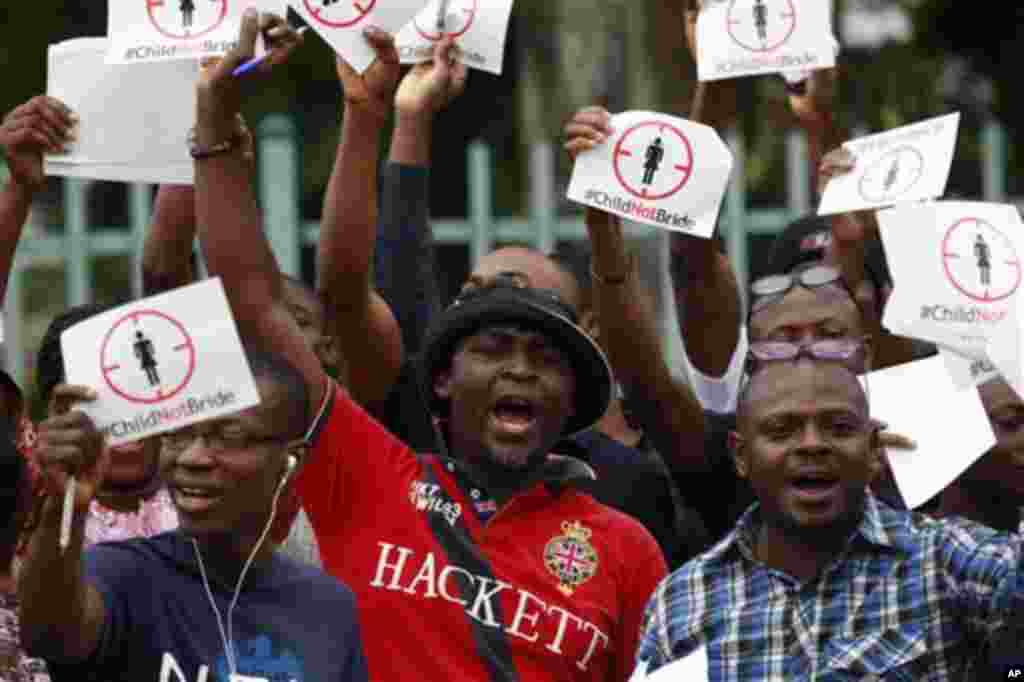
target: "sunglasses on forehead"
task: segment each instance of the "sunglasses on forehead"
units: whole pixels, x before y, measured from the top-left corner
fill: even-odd
[[[753,376],[769,365],[775,363],[794,362],[801,357],[806,357],[816,361],[840,363],[857,373],[863,370],[849,365],[852,360],[865,349],[864,338],[843,337],[843,338],[824,339],[803,343],[784,341],[765,341],[751,342],[744,364],[744,372],[740,382],[739,395],[743,396]],[[865,395],[870,405],[870,391],[867,374],[863,374],[861,379]]]
[[[750,289],[752,299],[747,320],[754,314],[779,301],[797,285],[809,290],[829,286],[835,287],[846,293],[856,305],[857,299],[837,268],[821,265],[816,265],[798,272],[772,275],[756,280],[751,284]]]
[[[748,371],[757,367],[758,363],[791,361],[803,356],[816,360],[835,362],[845,362],[855,357],[864,347],[864,340],[859,338],[843,337],[837,338],[821,339],[805,343],[777,340],[756,341],[750,343],[747,359]]]

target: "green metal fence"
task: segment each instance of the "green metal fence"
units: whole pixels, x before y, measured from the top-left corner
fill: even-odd
[[[8,287],[5,332],[6,366],[20,384],[26,376],[23,328],[25,279],[36,263],[62,261],[66,272],[65,304],[74,305],[92,300],[94,256],[117,255],[133,257],[133,293],[140,294],[138,259],[151,208],[152,186],[139,184],[129,187],[130,226],[91,226],[87,224],[88,181],[66,179],[63,183],[64,233],[22,240]],[[555,144],[545,143],[532,146],[529,157],[530,198],[526,217],[496,218],[493,199],[494,168],[491,150],[481,143],[468,147],[468,217],[464,220],[443,220],[433,223],[434,238],[440,244],[468,244],[472,264],[497,243],[528,243],[548,252],[558,240],[585,239],[585,229],[580,216],[559,216],[560,197],[556,197]],[[301,180],[298,131],[288,116],[270,116],[258,128],[258,190],[270,241],[285,273],[299,274],[302,246],[316,243],[319,224],[300,220]],[[734,172],[722,211],[721,225],[739,280],[745,284],[749,270],[749,236],[776,233],[789,221],[811,210],[811,191],[806,165],[806,144],[798,132],[786,136],[786,204],[770,209],[750,209],[745,172],[745,151],[743,138],[733,131],[725,137],[735,156]],[[1005,201],[1007,150],[1006,132],[994,122],[983,129],[981,141],[985,154],[981,169],[984,200]],[[677,367],[681,351],[670,296],[662,295],[662,316],[670,358]],[[663,255],[666,237],[645,226],[633,226],[630,233],[660,240]],[[669,292],[666,262],[661,255],[660,292]]]

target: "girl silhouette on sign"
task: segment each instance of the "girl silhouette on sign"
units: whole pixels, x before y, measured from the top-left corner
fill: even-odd
[[[991,282],[991,248],[980,233],[976,235],[976,241],[974,245],[974,250],[980,275],[980,279],[982,286],[988,287]]]
[[[152,341],[145,336],[141,330],[135,332],[136,340],[133,344],[134,353],[146,375],[149,383],[152,387],[160,386],[160,379],[157,370],[157,362],[155,356],[155,349]]]
[[[756,29],[759,37],[762,42],[767,41],[767,8],[763,0],[755,0],[753,8],[753,12]]]
[[[187,29],[192,27],[195,8],[194,0],[181,0],[180,5],[180,10],[183,16],[182,23],[183,28]]]
[[[664,157],[665,151],[661,138],[657,137],[647,148],[645,154],[644,176],[641,183],[645,185],[650,185]]]

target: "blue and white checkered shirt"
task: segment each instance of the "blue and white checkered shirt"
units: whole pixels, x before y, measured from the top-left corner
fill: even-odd
[[[756,504],[742,516],[735,530],[712,549],[680,568],[661,583],[648,604],[638,661],[648,661],[649,673],[704,646],[708,649],[710,682],[879,680],[917,682],[969,680],[974,657],[990,636],[1012,620],[1024,621],[1024,575],[1020,536],[997,532],[962,519],[935,520],[888,507],[868,495],[863,519],[841,553],[816,579],[802,583],[755,560],[753,550],[759,524]]]

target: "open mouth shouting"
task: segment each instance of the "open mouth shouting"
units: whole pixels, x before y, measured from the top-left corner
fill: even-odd
[[[526,397],[509,395],[498,399],[491,408],[489,421],[494,432],[500,437],[520,438],[527,436],[532,432],[538,421],[539,408],[536,402]]]

